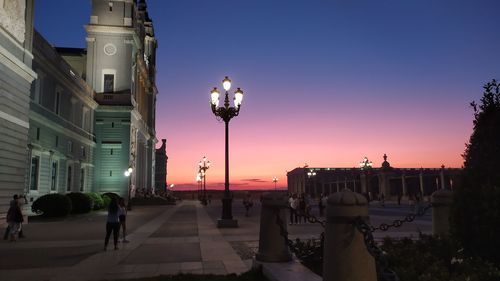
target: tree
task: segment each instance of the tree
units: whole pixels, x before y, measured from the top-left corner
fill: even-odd
[[[451,219],[451,230],[452,234],[464,248],[465,255],[477,256],[500,264],[500,165],[500,84],[495,79],[483,86],[484,92],[479,104],[472,102],[470,106],[474,109],[473,132],[463,154],[464,162],[461,183],[455,190]]]

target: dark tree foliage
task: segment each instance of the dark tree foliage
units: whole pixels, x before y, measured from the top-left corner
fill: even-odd
[[[471,105],[474,110],[473,132],[463,154],[464,166],[461,183],[455,191],[451,219],[452,234],[462,245],[466,254],[483,258],[500,264],[500,168],[500,108],[500,85],[495,79],[484,86],[484,93],[479,104],[472,101]]]

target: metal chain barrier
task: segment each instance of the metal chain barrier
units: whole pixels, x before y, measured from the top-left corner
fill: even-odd
[[[391,281],[399,281],[399,279],[395,272],[388,268],[388,262],[383,251],[378,247],[374,239],[372,232],[373,227],[368,224],[362,218],[358,218],[353,222],[354,226],[358,229],[363,236],[364,242],[368,251],[374,258],[376,262],[376,268],[377,272],[378,280]]]
[[[407,215],[401,220],[394,220],[391,224],[383,223],[381,224],[377,227],[371,227],[371,231],[373,232],[378,230],[382,231],[386,231],[390,229],[391,228],[396,228],[400,227],[405,223],[412,222],[414,221],[416,217],[420,217],[424,215],[432,206],[432,204],[429,204],[423,208],[418,208],[417,212],[415,213],[411,213]]]
[[[280,229],[280,235],[284,238],[286,243],[289,248],[296,256],[298,258],[303,261],[316,262],[322,262],[323,255],[324,235],[324,231],[320,234],[320,238],[316,239],[312,238],[304,241],[297,237],[295,241],[288,238],[288,232],[285,228],[285,223],[279,215],[279,210],[276,210],[275,213],[276,219],[276,223]],[[323,227],[325,222],[321,221],[314,217],[310,222],[320,223]]]

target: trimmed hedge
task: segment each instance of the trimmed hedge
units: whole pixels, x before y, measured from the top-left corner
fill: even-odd
[[[69,193],[65,195],[71,200],[73,208],[72,209],[71,213],[74,214],[78,214],[87,213],[91,211],[92,210],[93,202],[90,196],[87,195],[87,194],[75,192],[76,193]]]
[[[32,207],[32,211],[37,214],[41,214],[44,217],[62,217],[66,216],[71,212],[72,208],[72,203],[69,197],[62,194],[55,193],[51,194],[47,194],[40,197],[33,202]]]
[[[92,202],[92,209],[95,210],[103,209],[105,207],[105,203],[103,198],[99,193],[95,192],[89,192],[84,194],[91,198]]]

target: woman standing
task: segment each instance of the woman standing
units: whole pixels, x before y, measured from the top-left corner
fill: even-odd
[[[120,226],[119,215],[119,207],[117,202],[117,198],[113,197],[108,207],[107,221],[106,226],[106,235],[105,240],[104,251],[106,251],[109,240],[111,233],[112,232],[113,232],[114,244],[114,249],[116,250],[118,249],[117,245]]]
[[[126,239],[126,222],[127,208],[126,206],[123,198],[120,198],[118,203],[119,207],[119,220],[122,231],[122,242],[124,243],[126,243],[130,242]]]

